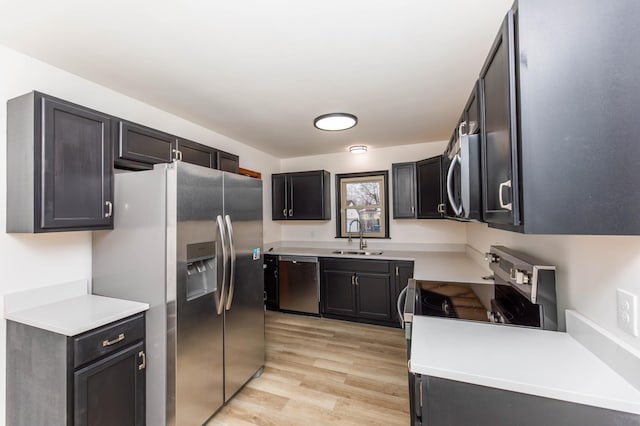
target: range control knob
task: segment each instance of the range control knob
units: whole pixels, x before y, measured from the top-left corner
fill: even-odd
[[[497,255],[493,253],[488,252],[486,253],[485,254],[485,260],[490,263],[498,263],[500,259]]]

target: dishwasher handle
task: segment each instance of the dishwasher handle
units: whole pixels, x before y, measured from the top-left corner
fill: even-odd
[[[318,263],[318,258],[316,257],[304,256],[279,256],[278,259],[281,262],[302,263]]]

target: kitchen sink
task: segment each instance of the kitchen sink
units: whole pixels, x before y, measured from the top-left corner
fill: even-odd
[[[333,254],[354,255],[363,255],[368,256],[375,255],[379,255],[383,254],[383,251],[370,251],[348,250],[337,250],[332,252]]]

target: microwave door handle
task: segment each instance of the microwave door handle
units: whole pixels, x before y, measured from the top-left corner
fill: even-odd
[[[459,216],[462,212],[462,207],[458,205],[455,201],[454,197],[453,178],[454,168],[456,163],[460,164],[460,155],[455,155],[450,164],[447,175],[447,195],[449,202],[453,209],[456,216]]]
[[[235,285],[236,261],[236,254],[234,242],[233,228],[229,214],[225,216],[225,221],[228,233],[229,240],[230,254],[230,262],[231,260],[229,287],[228,295],[226,305],[226,310],[230,310],[233,301]]]
[[[507,203],[504,202],[503,197],[503,189],[506,187],[511,189],[512,185],[511,181],[510,179],[506,181],[499,184],[499,188],[498,190],[499,196],[499,200],[500,208],[510,211],[512,211],[512,204],[511,202]]]
[[[470,174],[470,164],[471,160],[470,145],[472,142],[472,137],[467,134],[461,133],[460,136],[460,181],[461,203],[460,208],[463,217],[468,218],[470,210],[470,183],[471,179]]]
[[[226,239],[226,234],[224,228],[223,220],[221,215],[217,215],[216,220],[217,226],[220,237],[220,241],[222,249],[223,266],[222,271],[222,279],[219,283],[219,288],[220,296],[218,305],[216,309],[218,315],[222,315],[225,306],[226,288],[227,267],[228,261]]]

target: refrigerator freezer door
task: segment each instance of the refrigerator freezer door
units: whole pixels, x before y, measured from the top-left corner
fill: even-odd
[[[176,166],[177,172],[176,280],[175,315],[176,338],[168,341],[168,353],[176,353],[175,374],[168,374],[175,379],[175,425],[202,425],[223,403],[223,315],[217,312],[225,300],[220,300],[222,295],[223,247],[222,234],[218,231],[217,216],[223,215],[223,179],[222,172],[179,162]],[[167,318],[171,327],[172,315]]]
[[[262,245],[262,181],[234,174],[224,173],[225,212],[231,223],[230,234],[233,239],[233,250],[230,252],[235,253],[233,294],[228,293],[227,305],[229,309],[225,311],[225,401],[229,400],[264,364],[264,308],[263,293],[264,289],[261,253]]]
[[[114,230],[93,232],[92,263],[92,290],[94,294],[148,303],[150,307],[146,315],[146,372],[146,419],[148,425],[166,425],[166,374],[167,354],[165,348],[167,336],[166,287],[165,281],[167,268],[166,258],[167,223],[173,220],[166,215],[168,174],[174,173],[165,164],[153,170],[131,173],[116,174],[114,181],[114,207],[118,214],[114,216]]]

